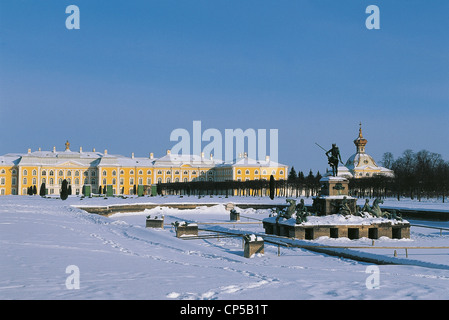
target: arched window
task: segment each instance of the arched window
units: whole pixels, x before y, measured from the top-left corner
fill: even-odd
[[[79,178],[75,178],[75,185],[79,185]]]
[[[247,169],[245,172],[246,175],[249,175],[250,173],[249,169],[248,171]]]
[[[35,170],[33,170],[32,173],[33,176],[37,175],[37,171]]]
[[[241,174],[241,170],[239,170],[241,169],[237,170],[237,174]]]
[[[258,175],[259,173],[259,171],[257,170],[255,170],[254,174]]]
[[[103,185],[106,185],[107,183],[107,181],[105,177],[103,180]]]
[[[143,173],[142,169],[141,171],[140,169],[138,172],[139,175],[142,175]]]
[[[75,176],[79,177],[77,176],[79,176],[79,171],[75,171]]]
[[[184,175],[188,175],[188,171],[184,171],[183,173]]]
[[[50,185],[53,185],[54,183],[54,179],[52,178],[51,177],[49,181]]]
[[[152,171],[151,173],[151,170],[148,170],[147,173],[147,175],[151,175]]]
[[[63,176],[63,171],[61,170],[59,170],[58,174],[59,176]]]
[[[103,174],[102,172],[103,176],[107,176],[107,171],[105,170],[103,170]]]
[[[162,171],[160,170],[158,170],[157,174],[162,174]]]
[[[116,171],[114,169],[112,172],[112,176],[116,176]]]
[[[44,169],[42,172],[43,177],[44,176],[46,176],[46,171]]]
[[[23,170],[23,175],[27,175],[28,173],[26,169]]]
[[[67,172],[67,176],[70,177],[71,176],[71,172],[69,169]]]
[[[116,183],[116,178],[113,178],[112,180],[112,184],[115,185]]]
[[[130,170],[130,175],[133,175],[134,173],[134,171],[132,170]]]

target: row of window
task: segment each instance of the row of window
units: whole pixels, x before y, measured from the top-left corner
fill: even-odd
[[[243,173],[242,172],[239,168],[239,170],[237,170],[237,174],[239,175]],[[263,170],[262,173],[262,175],[267,175],[267,171],[265,170]],[[251,172],[247,169],[245,172],[246,175],[249,175],[250,173]],[[259,173],[260,172],[256,169],[254,172],[255,175],[258,175]],[[274,175],[276,174],[276,170],[272,170],[271,174]],[[279,172],[280,175],[283,175],[285,171],[281,170]]]

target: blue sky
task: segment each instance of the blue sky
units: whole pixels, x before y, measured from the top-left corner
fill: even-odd
[[[71,142],[72,150],[94,148],[124,155],[148,156],[149,151],[160,157],[176,143],[170,141],[170,132],[178,127],[192,131],[193,120],[200,120],[203,128],[230,129],[279,129],[279,161],[303,171],[326,171],[327,159],[315,143],[328,147],[337,142],[344,160],[356,151],[352,141],[357,137],[360,120],[368,143],[367,152],[380,162],[383,153],[389,151],[397,157],[406,149],[417,151],[424,149],[442,154],[449,161],[449,18],[449,0],[399,0],[392,1],[370,0],[257,0],[171,0],[124,1],[2,0],[0,4],[0,125],[3,134],[0,140],[0,154],[56,147],[62,150],[67,139]],[[80,30],[67,30],[65,7],[74,3],[80,8]],[[380,30],[369,30],[365,27],[366,7],[373,4],[380,8]]]

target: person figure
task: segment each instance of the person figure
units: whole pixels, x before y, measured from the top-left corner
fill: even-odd
[[[338,165],[340,161],[343,164],[341,157],[339,149],[336,145],[335,142],[333,145],[332,143],[332,148],[326,152],[326,156],[328,157],[328,162],[331,167],[333,171],[333,175],[335,178],[338,174]]]

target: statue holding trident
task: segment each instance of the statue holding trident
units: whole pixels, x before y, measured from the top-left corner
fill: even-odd
[[[322,147],[319,144],[315,143],[316,144],[322,149],[326,151],[326,155],[328,159],[328,162],[331,167],[333,171],[333,175],[335,178],[338,174],[338,165],[339,163],[343,164],[340,153],[339,149],[334,142],[331,149],[327,151]]]

